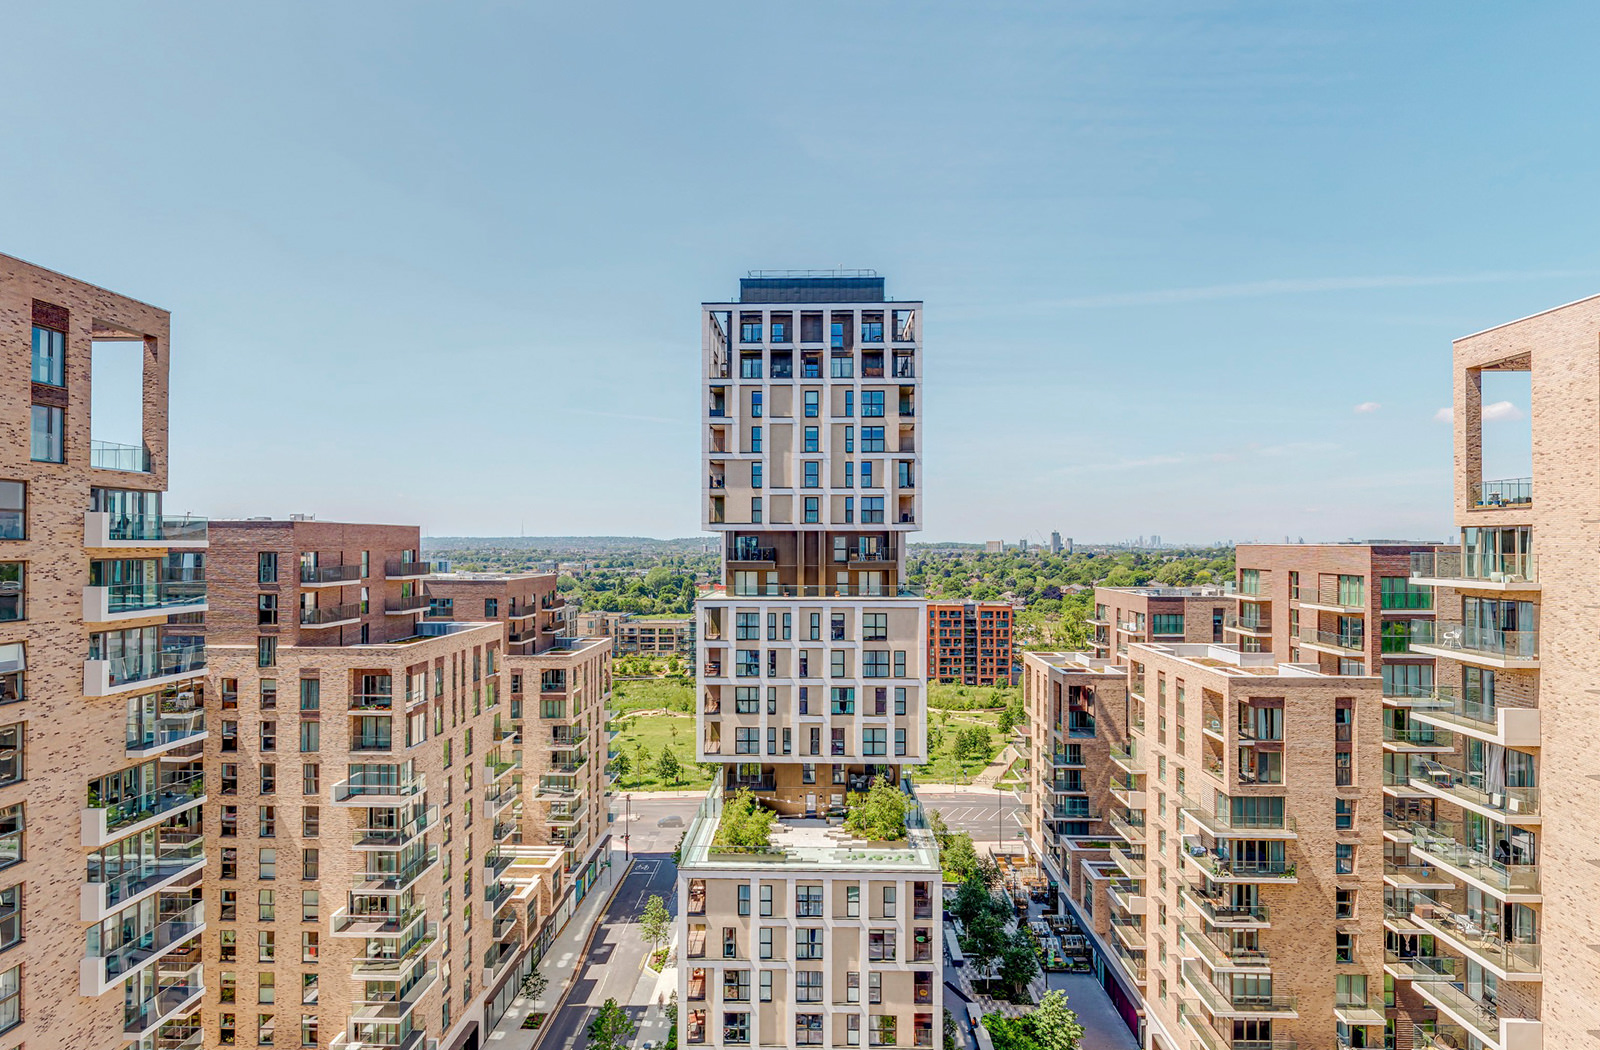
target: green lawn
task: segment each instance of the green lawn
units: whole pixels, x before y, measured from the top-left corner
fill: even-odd
[[[694,762],[695,721],[690,715],[675,714],[671,715],[642,715],[613,720],[613,724],[621,731],[611,746],[627,755],[634,768],[615,785],[616,791],[643,791],[704,788],[711,784],[713,777]],[[682,766],[679,783],[674,784],[657,779],[654,767],[663,747],[670,747]],[[640,743],[645,747],[650,769],[640,773],[638,750]]]
[[[929,764],[913,769],[913,775],[920,783],[963,783],[982,770],[1000,751],[1007,739],[998,731],[999,710],[944,710],[936,709],[930,712],[929,721],[930,739],[938,738],[938,743],[932,750]],[[953,747],[958,730],[980,725],[989,732],[989,746],[985,759],[961,761],[956,758]]]
[[[980,687],[949,683],[931,682],[929,686],[929,708],[936,709],[1003,708],[1021,695],[1021,686],[1008,686]]]
[[[687,713],[692,712],[694,692],[693,679],[665,678],[656,680],[614,681],[610,706],[613,715],[642,710],[662,709]]]

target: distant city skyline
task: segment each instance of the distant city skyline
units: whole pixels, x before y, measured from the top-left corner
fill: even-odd
[[[938,537],[1017,536],[1022,521],[1084,537],[1137,537],[1162,509],[1162,536],[1449,536],[1449,340],[1600,291],[1589,180],[1600,144],[1559,130],[1587,126],[1599,76],[1582,47],[1600,12],[1569,2],[1510,12],[1450,5],[944,6],[919,13],[822,1],[777,16],[758,7],[463,7],[379,20],[365,7],[32,6],[7,14],[16,39],[76,39],[86,58],[63,77],[51,49],[20,48],[0,75],[14,98],[51,84],[49,107],[16,107],[0,194],[20,203],[0,216],[0,250],[137,296],[174,312],[173,398],[194,407],[172,422],[172,508],[222,516],[310,512],[325,520],[418,522],[437,535],[534,533],[686,535],[696,531],[692,430],[698,339],[692,302],[727,297],[746,268],[874,266],[896,296],[924,299],[929,360],[926,529]],[[1525,471],[1527,392],[1487,397],[1502,478]],[[767,90],[775,25],[804,70],[804,91]]]

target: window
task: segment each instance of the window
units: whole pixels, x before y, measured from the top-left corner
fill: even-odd
[[[485,618],[492,619],[498,617],[498,598],[486,598],[484,601],[484,614]]]
[[[8,1030],[21,1022],[21,999],[20,994],[21,968],[20,964],[0,974],[0,1031]]]
[[[301,890],[301,922],[319,922],[320,900],[320,892],[316,890]]]
[[[805,461],[803,466],[804,472],[803,487],[812,488],[820,487],[820,463],[816,461]]]
[[[258,583],[278,583],[278,554],[274,552],[258,552]]]
[[[748,917],[750,913],[751,902],[750,897],[750,887],[748,883],[740,883],[737,888],[737,901],[738,915],[744,917]]]
[[[302,765],[302,777],[303,781],[302,794],[307,795],[315,795],[320,793],[320,766],[314,763]],[[302,723],[302,751],[307,750],[304,746],[304,728],[306,724],[314,725],[317,723]]]
[[[1336,843],[1335,874],[1351,874],[1355,872],[1356,852],[1356,846],[1351,843]]]
[[[314,881],[319,878],[320,870],[319,858],[321,853],[315,848],[303,848],[302,853],[302,859],[301,863],[303,880]]]
[[[880,418],[884,416],[884,392],[880,390],[864,390],[862,396],[861,417],[866,418]]]
[[[882,728],[868,728],[863,730],[863,756],[882,756],[886,754],[886,730]]]
[[[823,1001],[823,975],[821,971],[798,971],[796,975],[796,998],[798,1002],[810,1003]]]
[[[862,665],[861,672],[863,677],[868,678],[889,677],[890,655],[888,651],[878,650],[864,650],[862,654]]]
[[[896,955],[896,930],[870,930],[869,935],[869,961],[895,961]]]
[[[319,750],[320,742],[320,722],[312,720],[305,720],[300,722],[300,752],[305,753],[314,753]],[[310,769],[315,767],[306,767]]]
[[[863,641],[887,640],[888,614],[881,613],[864,613],[862,618],[863,626]]]
[[[266,838],[275,836],[276,815],[274,806],[258,806],[258,837]]]
[[[1355,815],[1356,799],[1335,798],[1334,802],[1335,806],[1335,824],[1336,830],[1352,830],[1355,825]]]
[[[276,880],[276,848],[263,848],[258,851],[258,878],[262,880]]]
[[[35,404],[31,406],[30,423],[30,458],[34,461],[59,463],[64,462],[63,431],[64,425],[64,414],[62,408]]]
[[[314,1015],[307,1015],[303,1014],[301,1018],[301,1047],[317,1047],[319,1036],[319,1029],[318,1018]]]
[[[723,995],[724,1001],[737,1002],[748,1002],[750,997],[750,970],[725,970],[723,976],[724,980]]]
[[[25,778],[24,758],[24,725],[19,723],[0,728],[0,785],[18,783]]]
[[[760,927],[758,934],[758,942],[759,958],[763,960],[769,960],[773,958],[773,929],[769,927]]]
[[[854,391],[850,389],[844,390],[844,403],[842,415],[847,418],[854,416]]]
[[[760,497],[752,497],[751,502],[750,519],[751,523],[758,524],[762,523],[762,501]]]
[[[1355,918],[1356,912],[1356,893],[1355,889],[1336,888],[1336,918],[1346,920]]]
[[[724,1025],[723,1042],[731,1044],[746,1044],[750,1043],[749,1016],[748,1012],[724,1012]]]
[[[275,751],[276,747],[277,732],[275,720],[265,720],[260,725],[260,750],[266,752]]]
[[[749,451],[753,453],[758,453],[762,452],[762,427],[753,425],[750,429],[750,447]]]
[[[866,524],[884,523],[884,497],[863,497],[861,503],[861,523]]]
[[[885,436],[885,426],[862,426],[861,431],[861,452],[866,453],[882,453],[886,451]]]
[[[750,399],[750,414],[752,418],[761,418],[763,415],[763,393],[758,390],[751,392]]]
[[[302,995],[301,1002],[308,1005],[315,1004],[319,1001],[319,994],[317,974],[313,972],[302,972]]]
[[[1184,618],[1181,614],[1153,614],[1151,618],[1152,622],[1152,631],[1154,635],[1180,636],[1184,634]]]
[[[812,496],[804,497],[804,523],[810,524],[819,522],[820,510],[820,502],[819,497]]]
[[[823,930],[816,928],[803,928],[796,930],[795,958],[802,961],[819,960],[823,959]]]
[[[258,595],[258,625],[265,626],[278,625],[278,598],[277,594],[263,593]]]
[[[774,900],[773,887],[770,885],[762,885],[760,888],[760,915],[763,917],[773,917]]]
[[[26,487],[24,483],[11,481],[0,481],[0,539],[24,539],[26,535]]]
[[[723,958],[737,958],[738,954],[737,937],[738,932],[737,928],[723,928]]]
[[[275,960],[275,932],[267,930],[258,931],[258,962],[271,962]]]
[[[0,622],[19,621],[25,619],[24,562],[0,562]]]
[[[277,637],[263,636],[258,638],[258,666],[263,668],[276,666],[276,657]]]
[[[258,922],[270,922],[275,921],[275,889],[258,889]]]
[[[750,467],[751,483],[751,487],[755,489],[759,489],[763,487],[763,465],[760,463],[752,463]]]
[[[804,394],[804,418],[818,418],[820,414],[820,392],[815,390],[806,390]]]
[[[56,386],[64,386],[65,332],[34,325],[32,329],[32,382]]]
[[[823,916],[823,887],[819,885],[798,885],[796,889],[796,916],[803,918],[819,918]]]

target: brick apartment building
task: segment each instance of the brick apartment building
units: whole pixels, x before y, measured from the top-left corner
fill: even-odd
[[[1189,587],[1140,586],[1136,587],[1095,587],[1095,610],[1089,620],[1091,655],[1104,659],[1121,658],[1131,642],[1225,642],[1224,621],[1234,607],[1227,588],[1215,584]]]
[[[940,681],[985,686],[1011,683],[1013,672],[1013,609],[1008,603],[966,602],[928,603],[928,658],[930,678]]]
[[[908,839],[867,848],[825,815],[843,810],[848,792],[864,790],[878,777],[903,784],[912,767],[926,761],[925,603],[905,585],[904,537],[920,525],[918,412],[921,304],[887,299],[878,276],[786,275],[742,280],[739,302],[703,303],[702,389],[703,527],[724,536],[723,584],[698,600],[697,760],[722,764],[723,774],[686,834],[678,877],[679,1033],[683,1045],[935,1046],[942,1026],[941,874],[936,847],[914,800]],[[743,788],[782,814],[772,836],[778,854],[753,858],[712,848],[725,794]]]

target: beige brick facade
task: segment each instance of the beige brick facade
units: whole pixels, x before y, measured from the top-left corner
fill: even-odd
[[[1234,607],[1226,587],[1208,585],[1192,587],[1095,587],[1095,610],[1089,619],[1091,655],[1107,659],[1121,659],[1131,642],[1227,642],[1223,627],[1226,616]]]

